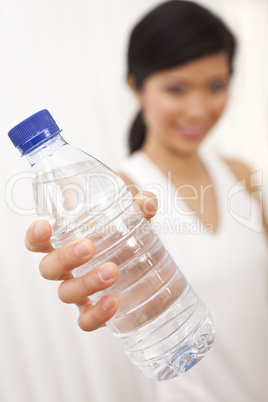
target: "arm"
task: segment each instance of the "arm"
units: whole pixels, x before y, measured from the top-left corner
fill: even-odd
[[[139,206],[142,210],[146,218],[149,220],[154,216],[157,210],[158,204],[157,197],[152,193],[147,191],[143,191],[137,186],[123,173],[118,173],[119,177],[120,176],[127,186],[129,191],[131,192],[135,200],[139,205]]]

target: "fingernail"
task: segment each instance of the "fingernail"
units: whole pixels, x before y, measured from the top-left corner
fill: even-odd
[[[99,273],[100,273],[100,276],[103,281],[107,281],[113,278],[114,274],[114,270],[113,270],[112,266],[107,264],[102,267]]]
[[[90,251],[88,245],[85,241],[81,241],[77,243],[74,248],[76,254],[80,257],[84,257],[89,255],[90,253]]]
[[[35,225],[34,229],[35,235],[39,238],[41,238],[42,237],[44,233],[44,229],[42,223],[38,222]]]
[[[107,311],[111,310],[114,306],[114,300],[110,298],[105,298],[102,302],[102,308],[106,311]]]

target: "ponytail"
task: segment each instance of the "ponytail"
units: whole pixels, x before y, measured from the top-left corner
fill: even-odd
[[[146,135],[146,126],[143,118],[142,111],[139,111],[134,120],[130,128],[129,132],[128,143],[130,154],[131,154],[140,149],[144,143]]]

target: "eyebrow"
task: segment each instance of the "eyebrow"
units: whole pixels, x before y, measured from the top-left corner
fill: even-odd
[[[167,85],[187,85],[193,81],[188,79],[188,78],[177,77],[173,76],[175,77],[169,77],[163,78],[163,81],[167,81],[164,83]],[[229,80],[229,74],[225,72],[221,72],[223,73],[218,73],[217,75],[210,77],[204,82],[209,83],[216,80]]]

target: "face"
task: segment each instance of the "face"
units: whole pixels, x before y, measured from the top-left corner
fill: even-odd
[[[166,147],[174,152],[178,152],[184,154],[195,152],[198,146],[222,114],[227,102],[228,94],[229,72],[229,65],[227,55],[223,53],[220,53],[215,55],[204,57],[175,68],[159,72],[148,77],[145,81],[142,90],[136,93],[142,109],[147,128],[147,134],[146,141],[152,142],[161,147]]]

